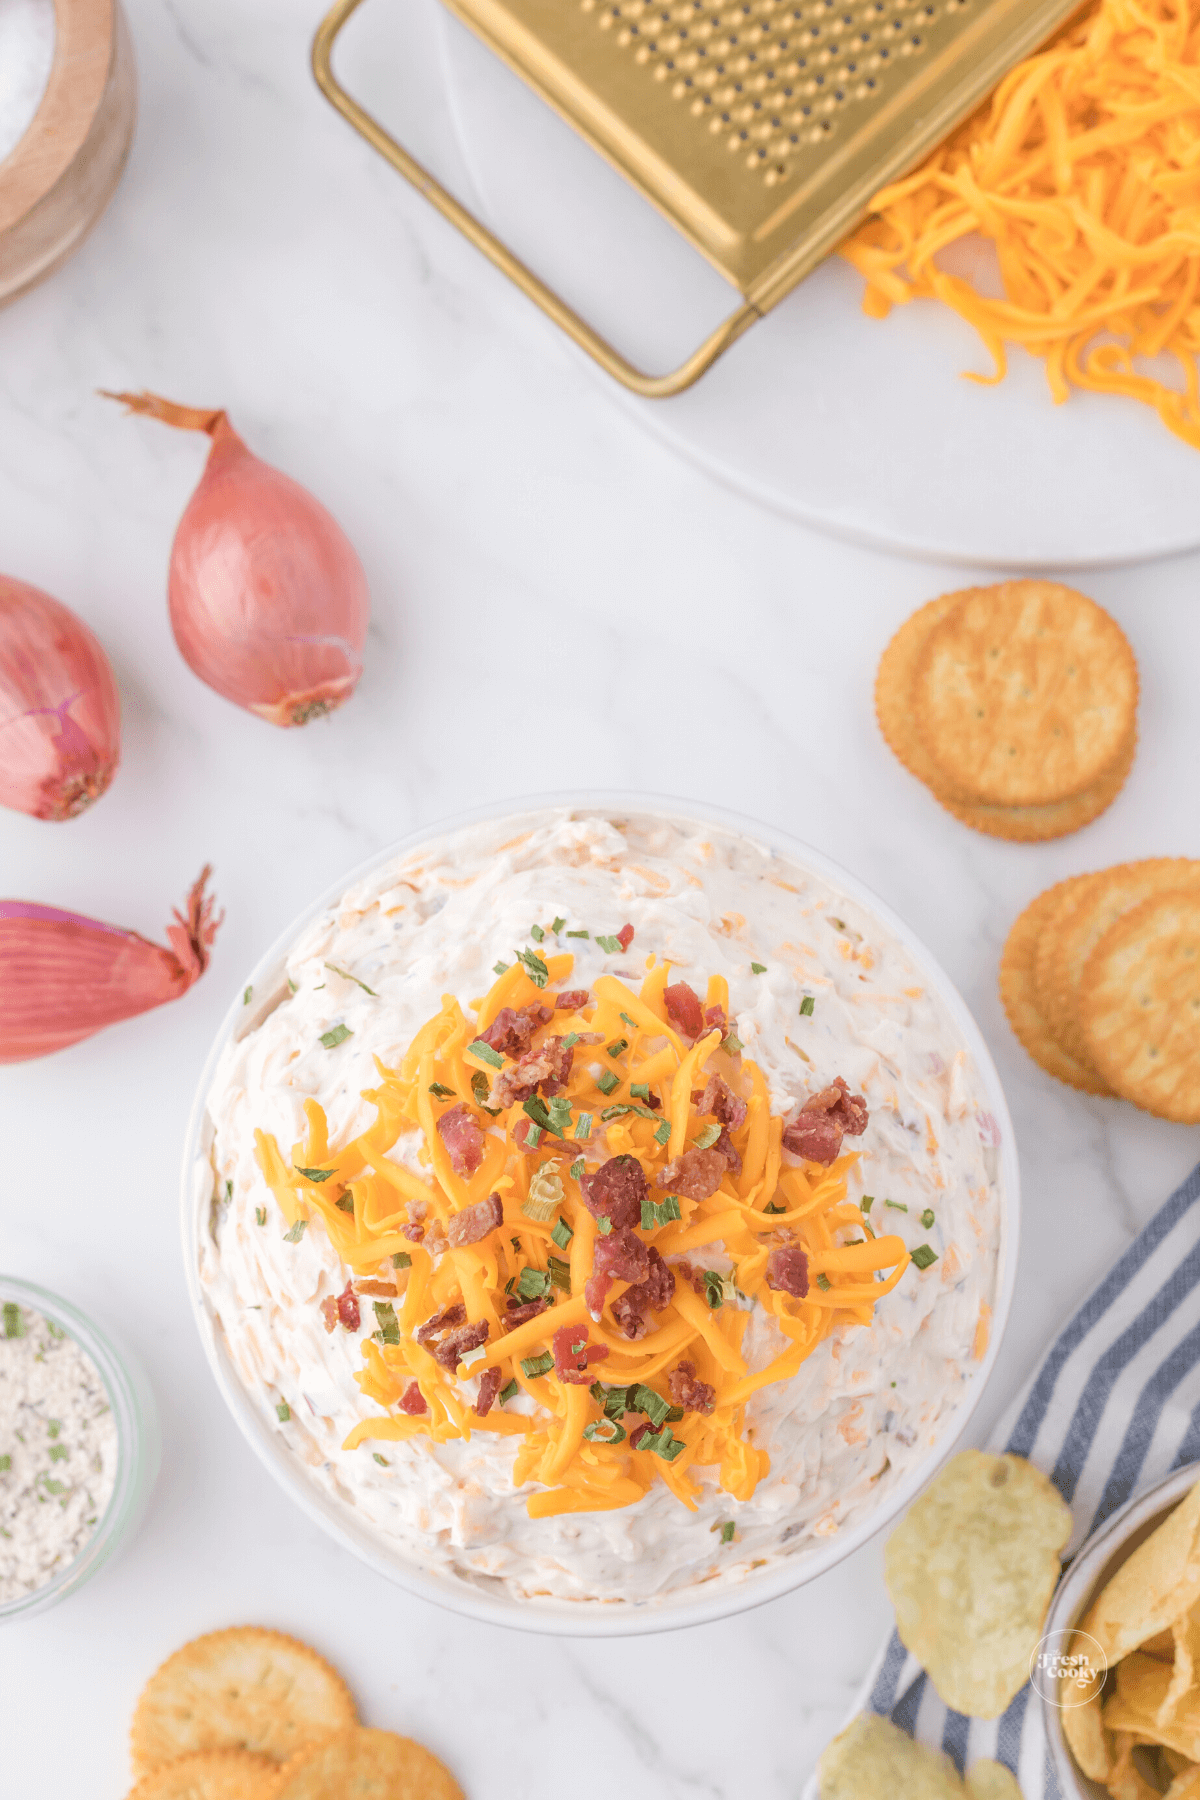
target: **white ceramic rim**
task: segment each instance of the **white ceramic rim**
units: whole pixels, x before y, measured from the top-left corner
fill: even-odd
[[[1145,1526],[1145,1534],[1176,1506],[1200,1478],[1200,1462],[1193,1462],[1171,1472],[1166,1478],[1120,1507],[1081,1547],[1058,1588],[1043,1628],[1043,1636],[1074,1626],[1081,1619],[1119,1551]],[[1074,1761],[1063,1736],[1060,1707],[1044,1696],[1040,1696],[1044,1727],[1058,1779],[1066,1800],[1108,1800],[1108,1790],[1082,1773]]]
[[[140,1522],[158,1471],[160,1456],[159,1424],[152,1389],[140,1365],[85,1313],[60,1296],[23,1279],[0,1272],[0,1301],[13,1301],[48,1318],[64,1329],[95,1364],[109,1398],[117,1432],[118,1454],[114,1488],[108,1504],[93,1533],[75,1559],[45,1584],[0,1606],[0,1623],[46,1610],[91,1579],[130,1540]]]
[[[1014,1294],[1019,1242],[1020,1189],[1015,1134],[1000,1079],[979,1028],[953,983],[911,929],[863,883],[818,851],[783,832],[725,809],[656,794],[588,790],[523,796],[458,813],[411,831],[334,882],[297,917],[235,987],[235,994],[202,1071],[185,1139],[181,1186],[185,1273],[192,1309],[214,1378],[243,1435],[269,1471],[313,1521],[370,1567],[415,1595],[480,1622],[561,1636],[600,1638],[640,1635],[726,1619],[795,1590],[843,1561],[904,1511],[954,1449],[976,1409],[997,1360]],[[998,1178],[1002,1214],[991,1337],[982,1365],[935,1448],[892,1492],[889,1501],[835,1540],[735,1584],[705,1584],[657,1600],[617,1607],[569,1601],[521,1600],[474,1587],[464,1578],[430,1573],[387,1555],[370,1532],[355,1528],[350,1514],[307,1482],[298,1463],[280,1448],[216,1341],[198,1277],[196,1248],[211,1199],[208,1187],[198,1191],[196,1164],[208,1162],[204,1106],[220,1054],[244,1018],[242,994],[248,985],[271,993],[287,954],[303,929],[353,885],[399,855],[465,827],[556,807],[591,812],[658,816],[695,825],[720,827],[800,864],[866,908],[905,946],[946,1007],[974,1059],[1001,1137]]]

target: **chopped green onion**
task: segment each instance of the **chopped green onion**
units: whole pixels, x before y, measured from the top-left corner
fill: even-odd
[[[621,948],[616,936],[597,934],[596,943],[607,954],[617,954]]]
[[[609,1444],[618,1444],[624,1441],[627,1435],[624,1427],[614,1419],[606,1417],[601,1419],[592,1421],[584,1427],[583,1435],[586,1440],[592,1442],[598,1441]]]
[[[565,1219],[560,1217],[553,1228],[550,1239],[561,1249],[567,1249],[574,1236],[573,1229]]]
[[[523,950],[516,952],[517,959],[522,963],[531,982],[540,989],[546,987],[548,980],[548,967],[542,958],[535,952]]]
[[[377,993],[359,978],[343,968],[326,960],[324,966],[339,976],[356,984],[371,997],[380,997]]]
[[[522,1103],[523,1110],[532,1121],[535,1127],[548,1131],[560,1138],[566,1136],[562,1125],[569,1123],[569,1103],[567,1111],[567,1117],[563,1124],[556,1123],[545,1102],[541,1097],[535,1094]]]
[[[579,1040],[579,1034],[576,1032],[568,1032],[562,1040],[563,1048],[569,1048],[574,1046]]]
[[[800,1013],[804,1016],[811,1016],[814,1011],[815,1001],[813,995],[806,995],[802,1000],[800,1007]]]
[[[281,1422],[288,1422],[291,1418],[291,1411],[287,1401],[280,1401],[276,1406],[277,1419]]]
[[[351,1194],[343,1194],[335,1203],[337,1208],[349,1214],[353,1215],[354,1211],[354,1202]]]
[[[655,1141],[661,1145],[666,1145],[669,1141],[671,1133],[671,1126],[669,1120],[664,1119],[659,1125],[654,1135]]]
[[[722,1128],[719,1124],[715,1123],[704,1128],[693,1141],[693,1148],[704,1149],[711,1147],[721,1135]]]
[[[920,1215],[920,1222],[925,1229],[931,1229],[935,1223],[935,1212],[931,1209],[925,1209]]]
[[[491,1097],[488,1081],[481,1071],[472,1072],[471,1083],[473,1097],[477,1105],[490,1113],[492,1109],[487,1105]]]
[[[231,1179],[227,1179],[225,1186],[225,1202],[227,1203],[232,1200],[233,1192],[233,1183]]]
[[[860,1202],[860,1209],[864,1216],[869,1214],[874,1201],[874,1196],[870,1195],[862,1195]]]
[[[61,1444],[53,1444],[49,1451],[49,1457],[52,1462],[56,1462],[66,1460],[69,1454],[67,1447]]]
[[[523,1374],[529,1379],[535,1379],[547,1373],[554,1364],[553,1353],[547,1352],[537,1356],[521,1360],[520,1366]]]
[[[535,924],[530,927],[530,935],[539,943],[543,942],[545,937],[545,931],[539,925]]]
[[[596,1221],[598,1230],[602,1236],[610,1235],[613,1229],[611,1218],[606,1215],[598,1215]]]
[[[752,973],[759,974],[766,972],[766,965],[752,961],[751,966]]]
[[[576,1181],[580,1181],[584,1174],[586,1166],[585,1160],[581,1155],[570,1165],[569,1172],[570,1177]]]
[[[315,1183],[322,1183],[327,1180],[336,1172],[332,1169],[307,1168],[296,1165],[297,1171],[306,1179]]]
[[[542,1165],[531,1178],[527,1197],[522,1206],[522,1213],[527,1217],[538,1222],[547,1222],[563,1202],[564,1192],[561,1178],[548,1163]]]
[[[549,1127],[561,1136],[565,1136],[571,1121],[571,1101],[564,1095],[555,1095],[548,1100]]]
[[[580,1112],[576,1120],[574,1132],[575,1141],[586,1141],[592,1135],[593,1123],[593,1116],[587,1112]]]
[[[4,1473],[10,1471],[12,1466],[12,1459],[10,1454],[6,1453],[0,1456],[0,1473]]]
[[[620,1084],[620,1077],[611,1070],[602,1069],[596,1078],[596,1084],[605,1095],[611,1094]]]
[[[372,1304],[378,1328],[376,1334],[385,1344],[399,1345],[401,1340],[398,1322],[391,1301],[376,1301]]]
[[[721,1524],[721,1541],[723,1545],[729,1543],[734,1540],[735,1530],[735,1523],[732,1521],[726,1521]]]
[[[319,1042],[327,1049],[333,1049],[348,1039],[354,1033],[344,1023],[338,1025],[321,1035]]]
[[[393,1269],[401,1269],[411,1267],[412,1261],[411,1254],[403,1251],[399,1251],[392,1254],[391,1258],[391,1262]]]
[[[428,1091],[436,1097],[442,1099],[456,1096],[455,1090],[439,1082],[435,1082],[429,1085]]]
[[[515,1292],[524,1302],[546,1296],[552,1284],[548,1274],[527,1266],[521,1270],[516,1282]]]
[[[673,1461],[686,1447],[684,1442],[675,1438],[668,1423],[657,1435],[648,1435],[639,1442],[639,1449],[647,1450],[667,1461]]]
[[[781,1214],[785,1213],[788,1209],[785,1205],[780,1205],[773,1201],[764,1206],[764,1213],[770,1215]]]
[[[248,1005],[252,997],[253,989],[252,985],[248,985],[244,990],[243,997],[243,1005]]]
[[[656,1120],[658,1116],[652,1109],[638,1102],[620,1102],[603,1109],[601,1115],[602,1120],[609,1121],[616,1117],[631,1113],[652,1120]]]
[[[569,1263],[552,1255],[548,1255],[547,1262],[547,1273],[550,1284],[569,1295],[571,1291],[571,1280]]]
[[[636,1020],[623,1011],[619,1015],[622,1020],[634,1030],[638,1030],[638,1024]]]
[[[653,1389],[641,1384],[635,1384],[629,1388],[627,1396],[627,1410],[643,1413],[647,1417],[657,1430],[665,1423],[671,1404]]]
[[[298,990],[298,985],[290,976],[287,983],[290,994],[294,995]]]
[[[642,1100],[648,1102],[650,1097],[649,1086],[647,1083],[630,1083],[630,1093],[632,1098]]]
[[[295,1244],[299,1243],[303,1237],[306,1227],[307,1221],[299,1217],[284,1235],[284,1241]]]
[[[617,1058],[628,1046],[628,1040],[624,1038],[618,1038],[606,1047],[606,1051],[610,1058]]]
[[[561,932],[566,922],[564,917],[556,916],[551,927],[552,932],[557,935]]]
[[[267,1217],[266,1209],[260,1205],[255,1208],[255,1218],[258,1226],[265,1226]]]
[[[733,1056],[740,1054],[744,1045],[734,1032],[730,1031],[723,1040],[722,1047],[728,1055]]]
[[[573,930],[565,932],[565,935],[570,938],[588,939],[590,935],[587,930]]]
[[[938,1260],[938,1256],[926,1243],[912,1250],[911,1257],[913,1264],[922,1270],[926,1269]]]
[[[379,1466],[388,1467],[390,1466],[387,1460],[379,1453],[375,1451],[373,1458]]]
[[[894,1203],[890,1199],[886,1199],[884,1203],[886,1207],[907,1213],[909,1209],[906,1203]]]
[[[824,1291],[831,1291],[831,1285],[827,1276],[823,1273],[819,1273],[816,1277],[817,1286]]]
[[[498,1404],[503,1405],[516,1396],[519,1391],[519,1385],[515,1379],[511,1379],[501,1391],[498,1396]]]
[[[539,1145],[542,1137],[542,1128],[536,1124],[530,1124],[526,1130],[525,1143],[526,1148],[533,1149]]]
[[[705,1297],[710,1309],[717,1310],[724,1304],[725,1292],[724,1278],[719,1271],[709,1270],[703,1270],[702,1277],[705,1288]]]
[[[666,1223],[682,1219],[678,1196],[671,1195],[661,1202],[646,1200],[641,1201],[641,1229],[651,1230]]]
[[[499,1068],[503,1066],[504,1057],[481,1037],[475,1039],[467,1048],[467,1053],[472,1055],[494,1067]]]

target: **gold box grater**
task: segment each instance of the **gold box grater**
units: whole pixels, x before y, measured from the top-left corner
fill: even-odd
[[[688,387],[751,325],[771,309],[854,228],[879,189],[915,165],[979,103],[1012,64],[1035,49],[1080,6],[1075,0],[619,0],[445,0],[452,11],[662,212],[741,294],[741,304],[674,372],[652,377],[632,365],[436,181],[339,83],[331,67],[337,33],[364,0],[337,0],[313,41],[313,70],[324,93],[365,138],[610,374],[639,395],[664,398]]]

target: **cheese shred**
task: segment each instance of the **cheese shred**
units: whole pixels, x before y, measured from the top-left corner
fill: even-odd
[[[977,330],[994,361],[994,374],[967,378],[996,383],[1007,373],[1006,345],[1016,344],[1043,358],[1053,399],[1065,402],[1073,388],[1125,395],[1151,406],[1172,433],[1200,449],[1200,390],[1196,363],[1200,325],[1200,0],[1101,0],[1042,52],[1021,62],[1003,79],[988,103],[915,173],[878,193],[869,217],[840,250],[868,282],[862,306],[875,319],[918,296],[942,300]],[[1004,296],[991,298],[976,283],[939,265],[939,254],[974,233],[994,245]],[[1166,355],[1178,364],[1178,385],[1144,363]]]

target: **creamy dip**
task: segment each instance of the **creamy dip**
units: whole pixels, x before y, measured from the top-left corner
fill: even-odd
[[[33,1309],[7,1301],[0,1316],[0,1605],[38,1590],[70,1566],[91,1539],[111,1500],[117,1471],[117,1434],[107,1391],[92,1359],[61,1328]]]
[[[984,1086],[948,1011],[901,943],[853,899],[748,839],[662,818],[558,810],[469,827],[378,868],[304,929],[289,953],[277,993],[246,996],[246,1022],[222,1053],[207,1102],[208,1152],[195,1253],[209,1327],[286,1455],[391,1556],[518,1595],[637,1603],[703,1580],[743,1580],[751,1568],[802,1554],[863,1519],[934,1446],[964,1398],[986,1349],[1001,1234],[995,1122],[987,1112]],[[344,1289],[348,1274],[318,1222],[292,1241],[255,1159],[255,1128],[273,1133],[284,1153],[305,1135],[304,1100],[314,1097],[326,1111],[332,1148],[364,1131],[375,1115],[360,1093],[379,1084],[375,1058],[392,1068],[449,992],[469,1010],[529,938],[531,921],[566,920],[554,948],[575,952],[571,988],[614,973],[636,989],[651,954],[703,991],[710,975],[728,980],[730,1024],[769,1084],[771,1114],[789,1114],[839,1075],[870,1107],[848,1196],[873,1196],[872,1224],[922,1253],[866,1325],[838,1324],[792,1378],[757,1391],[745,1408],[749,1438],[770,1455],[770,1469],[748,1501],[733,1501],[711,1468],[692,1468],[702,1499],[692,1513],[661,1483],[623,1510],[531,1519],[511,1473],[516,1441],[483,1433],[436,1445],[424,1437],[341,1449],[354,1424],[380,1413],[353,1380],[375,1320],[365,1300],[360,1331],[326,1333],[320,1303]],[[756,1306],[742,1348],[750,1369],[766,1367],[782,1343],[776,1324]],[[629,922],[636,935],[628,952],[595,942]]]

